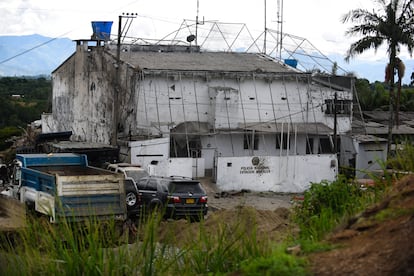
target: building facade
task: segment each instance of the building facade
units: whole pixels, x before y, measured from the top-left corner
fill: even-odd
[[[257,190],[292,191],[302,191],[311,182],[335,178],[338,166],[335,150],[339,140],[334,138],[351,131],[352,118],[352,78],[305,73],[263,54],[220,52],[204,52],[193,46],[123,45],[119,48],[115,45],[95,43],[91,41],[77,41],[77,51],[52,73],[53,87],[53,113],[43,115],[43,132],[72,131],[74,140],[115,144],[121,147],[121,159],[148,167],[160,174],[196,176],[212,175],[220,187],[225,189],[246,188]],[[321,167],[319,176],[305,172],[306,164],[315,164],[315,168]]]

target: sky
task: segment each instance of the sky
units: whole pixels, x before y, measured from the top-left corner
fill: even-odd
[[[263,32],[265,25],[265,2],[266,4],[266,27],[274,30],[278,28],[278,7],[283,3],[283,32],[304,38],[311,42],[315,47],[326,55],[338,55],[342,59],[337,62],[347,71],[356,73],[358,77],[383,80],[383,69],[380,73],[369,69],[359,69],[364,66],[373,67],[385,66],[387,62],[386,52],[384,48],[376,52],[370,51],[358,56],[349,63],[343,63],[343,57],[350,44],[358,38],[345,36],[346,31],[351,25],[342,23],[341,19],[344,14],[353,9],[361,8],[370,10],[375,8],[372,0],[272,0],[162,0],[118,0],[112,1],[82,0],[61,1],[53,0],[0,0],[0,36],[38,34],[50,37],[63,37],[73,39],[88,39],[92,34],[91,21],[113,21],[112,34],[116,34],[118,27],[118,17],[123,13],[137,13],[128,31],[129,36],[158,39],[162,38],[178,29],[185,19],[190,20],[195,20],[198,11],[199,20],[224,22],[229,23],[245,23],[254,38]],[[413,60],[404,48],[400,55],[403,60]],[[411,74],[413,68],[408,66],[406,75]]]

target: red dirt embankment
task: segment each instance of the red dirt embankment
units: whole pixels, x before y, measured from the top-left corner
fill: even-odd
[[[329,242],[339,248],[311,255],[310,259],[314,275],[408,275],[414,275],[414,175],[410,175],[397,182],[388,196],[381,202],[365,211],[349,221],[348,225],[337,231],[328,238]]]

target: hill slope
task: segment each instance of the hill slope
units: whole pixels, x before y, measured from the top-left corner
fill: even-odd
[[[56,68],[75,51],[75,44],[72,40],[65,38],[59,38],[55,39],[35,34],[34,35],[18,36],[0,36],[0,76],[25,76],[46,75],[50,75],[52,71]]]
[[[391,194],[374,207],[367,210],[355,218],[342,230],[332,235],[328,241],[338,247],[330,251],[313,254],[310,258],[314,275],[414,275],[414,175],[410,175],[396,183]]]

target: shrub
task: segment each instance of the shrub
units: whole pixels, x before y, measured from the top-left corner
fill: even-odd
[[[310,189],[305,192],[303,203],[295,208],[294,213],[295,221],[299,224],[301,231],[301,238],[316,240],[320,240],[326,233],[333,229],[344,216],[352,214],[361,209],[362,204],[363,192],[357,185],[352,184],[344,177],[339,177],[337,180],[331,183],[323,180],[321,183],[313,183],[310,188]]]

